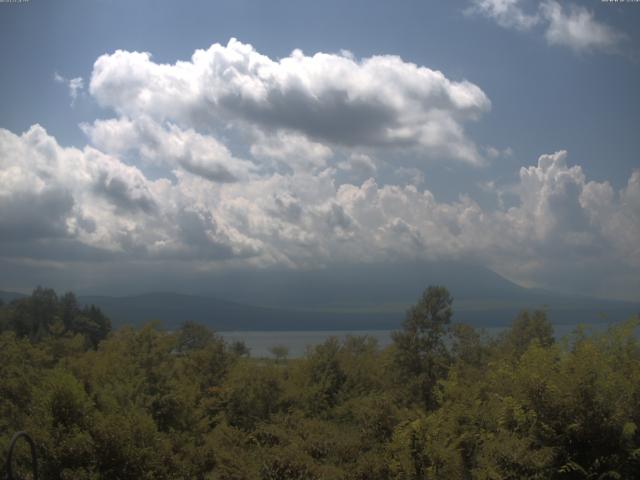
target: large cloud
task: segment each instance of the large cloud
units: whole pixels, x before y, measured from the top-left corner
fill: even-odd
[[[439,202],[431,192],[412,185],[382,185],[372,178],[356,183],[338,183],[338,170],[331,167],[284,172],[254,172],[233,182],[220,182],[177,168],[171,177],[151,181],[138,169],[92,147],[63,149],[42,127],[35,126],[20,136],[0,129],[0,241],[5,259],[69,261],[109,260],[123,262],[182,262],[212,268],[228,262],[267,266],[314,267],[330,264],[404,258],[458,258],[478,260],[523,283],[552,284],[555,276],[601,271],[605,265],[625,265],[637,272],[640,267],[640,251],[636,243],[640,233],[640,171],[634,172],[625,187],[617,193],[609,183],[588,181],[581,167],[567,165],[566,151],[540,156],[536,165],[521,169],[518,182],[507,187],[518,200],[509,208],[486,209],[464,194],[454,202]],[[611,278],[593,278],[591,288],[598,289]]]
[[[3,233],[0,241],[21,244],[21,257],[42,257],[40,250],[50,244],[73,260],[74,249],[62,248],[61,240],[113,253],[125,258],[201,257],[203,247],[208,247],[206,258],[223,258],[253,255],[255,246],[234,232],[220,227],[211,216],[210,212],[190,197],[186,197],[167,179],[151,181],[138,169],[88,146],[83,149],[64,148],[39,125],[35,125],[20,136],[0,128],[0,229]]]
[[[335,54],[318,53],[308,57],[297,49],[289,56],[276,61],[256,51],[252,46],[233,39],[225,46],[216,43],[206,50],[197,50],[189,61],[181,61],[172,65],[155,63],[148,53],[120,51],[99,57],[95,63],[90,83],[90,91],[101,105],[112,108],[121,115],[133,118],[148,116],[159,122],[171,121],[183,128],[192,128],[204,132],[220,126],[255,129],[271,134],[302,135],[312,142],[320,142],[328,148],[335,145],[350,148],[396,148],[416,150],[428,156],[452,158],[471,163],[480,163],[482,159],[475,145],[464,133],[463,123],[476,119],[490,108],[490,101],[479,87],[467,81],[452,81],[439,72],[407,62],[396,56],[385,55],[356,60],[349,53]]]
[[[94,145],[103,150],[118,155],[134,154],[137,160],[171,168],[179,167],[189,172],[214,182],[234,182],[246,178],[255,167],[251,162],[234,157],[227,147],[212,136],[199,134],[192,129],[184,130],[170,123],[163,127],[147,117],[143,116],[134,120],[124,117],[118,119],[98,120],[91,125],[83,123],[82,127]]]
[[[103,105],[116,111],[116,117],[81,125],[91,144],[83,148],[64,148],[38,124],[20,135],[0,128],[0,264],[34,271],[36,265],[59,270],[93,272],[90,264],[126,278],[126,271],[166,271],[168,283],[173,273],[241,266],[313,268],[326,265],[413,258],[474,260],[523,283],[562,287],[556,279],[585,278],[585,289],[609,294],[606,285],[623,285],[623,278],[637,278],[640,267],[640,172],[634,172],[620,192],[607,182],[590,182],[580,165],[568,166],[566,151],[540,156],[535,166],[523,167],[513,185],[486,183],[485,190],[500,193],[498,208],[486,208],[464,193],[455,201],[443,202],[423,187],[423,173],[414,171],[416,157],[444,157],[462,160],[457,169],[483,161],[462,127],[491,107],[482,89],[468,82],[452,82],[441,73],[385,55],[357,61],[349,53],[306,56],[297,51],[277,62],[232,39],[227,46],[216,45],[196,52],[190,61],[167,65],[154,63],[149,54],[121,51],[98,58],[91,77],[90,92]],[[512,1],[504,3],[504,16],[519,4]],[[407,165],[395,165],[408,153],[414,153]],[[383,175],[394,161],[395,177]],[[487,147],[488,156],[499,157],[499,151]],[[505,207],[505,191],[515,200]],[[401,180],[403,171],[413,179]]]

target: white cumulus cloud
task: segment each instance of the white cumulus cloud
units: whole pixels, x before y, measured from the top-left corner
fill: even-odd
[[[559,273],[565,276],[583,274],[582,268],[596,273],[611,264],[640,269],[640,251],[636,243],[640,233],[640,171],[633,172],[624,188],[617,192],[609,183],[589,181],[581,166],[568,164],[565,150],[540,156],[535,165],[521,168],[517,184],[493,188],[508,189],[519,198],[512,207],[484,208],[466,194],[451,202],[440,201],[428,190],[412,184],[381,184],[374,178],[339,184],[339,170],[331,167],[283,172],[254,170],[231,182],[213,181],[205,175],[194,174],[187,168],[175,168],[173,178],[148,179],[140,169],[124,163],[117,152],[108,154],[93,147],[65,148],[37,124],[20,136],[0,129],[0,243],[4,258],[73,262],[100,261],[197,262],[198,268],[229,262],[293,268],[408,258],[443,259],[474,259],[522,283],[553,285]],[[355,156],[347,160],[349,167],[376,173],[368,157]],[[137,139],[145,133],[128,125],[141,149],[149,148],[153,159],[153,142]],[[130,148],[126,141],[122,146],[108,136],[101,137],[112,152]],[[179,132],[177,138],[197,149],[202,139]],[[591,286],[596,289],[612,279],[594,275]],[[159,136],[175,134],[161,128]],[[184,152],[174,154],[178,163]]]
[[[277,61],[260,54],[252,46],[235,41],[196,51],[190,60],[170,65],[155,63],[149,54],[119,51],[96,60],[89,91],[104,106],[116,112],[114,117],[81,124],[91,144],[83,148],[63,147],[42,126],[34,125],[21,135],[0,128],[0,246],[2,261],[54,264],[71,269],[80,262],[91,264],[107,261],[123,270],[139,268],[139,263],[182,270],[224,268],[229,265],[299,268],[400,259],[465,259],[479,262],[523,284],[554,286],[568,278],[587,278],[592,291],[603,291],[640,271],[640,171],[632,172],[626,185],[618,190],[609,183],[590,181],[580,165],[569,163],[566,150],[542,155],[532,165],[522,168],[514,184],[484,183],[481,187],[500,196],[497,207],[485,207],[466,194],[445,202],[425,187],[424,171],[416,168],[415,160],[424,157],[458,159],[458,168],[512,155],[511,148],[482,147],[483,156],[463,128],[490,108],[490,102],[479,87],[467,81],[451,81],[440,72],[409,63],[395,56],[378,56],[357,60],[351,53],[305,55],[299,51]],[[403,165],[399,159],[409,151],[414,162]],[[504,13],[518,6],[519,2],[503,2]],[[622,273],[597,276],[614,265]],[[156,167],[154,180],[144,174],[148,165]],[[508,205],[502,199],[507,193],[516,200]]]
[[[437,158],[446,157],[476,164],[483,160],[477,148],[464,132],[464,123],[475,120],[490,108],[490,101],[481,89],[470,81],[451,81],[441,72],[407,62],[396,56],[384,55],[357,60],[352,55],[319,53],[309,56],[295,49],[290,56],[274,60],[258,52],[250,45],[231,39],[227,45],[214,44],[206,50],[197,50],[189,61],[180,61],[172,65],[155,63],[149,53],[120,51],[102,56],[95,62],[90,83],[90,91],[101,105],[112,108],[121,115],[135,118],[145,115],[161,122],[171,121],[182,127],[205,131],[224,126],[257,128],[267,133],[302,135],[310,142],[350,148],[367,147],[413,149]],[[264,151],[264,144],[255,148]]]
[[[93,144],[104,151],[117,155],[132,154],[141,161],[173,168],[178,167],[186,171],[214,182],[234,182],[247,177],[256,167],[252,162],[234,157],[226,146],[211,135],[203,135],[190,128],[182,129],[173,124],[160,125],[148,117],[138,117],[135,121],[124,116],[117,119],[97,120],[92,124],[83,124],[82,128],[89,137]]]

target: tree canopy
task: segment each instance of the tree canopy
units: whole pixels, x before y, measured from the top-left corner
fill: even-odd
[[[14,431],[27,430],[35,440],[41,462],[41,479],[172,479],[265,480],[322,479],[385,480],[452,479],[635,479],[640,477],[640,319],[634,318],[593,335],[579,331],[562,341],[555,341],[552,326],[544,311],[522,312],[501,335],[491,337],[469,326],[453,322],[453,299],[444,287],[429,287],[409,311],[391,346],[381,349],[372,337],[332,338],[310,349],[302,359],[275,354],[277,358],[251,358],[243,345],[230,344],[204,326],[187,322],[177,331],[165,331],[155,322],[138,329],[126,327],[110,332],[108,319],[97,309],[78,305],[72,293],[59,297],[51,290],[37,289],[32,296],[0,306],[0,445],[7,445]],[[28,463],[25,452],[18,452],[17,464]]]

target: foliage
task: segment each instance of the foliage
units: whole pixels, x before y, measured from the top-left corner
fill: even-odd
[[[407,312],[402,331],[394,332],[393,339],[396,346],[394,361],[399,379],[405,384],[410,385],[412,396],[421,400],[427,409],[434,409],[437,405],[437,382],[446,375],[448,360],[448,354],[444,340],[452,315],[452,304],[453,300],[445,287],[432,287],[427,289],[418,303]]]
[[[61,338],[79,335],[83,336],[87,344],[95,348],[101,340],[106,338],[111,329],[110,320],[94,305],[80,307],[74,294],[70,292],[59,298],[54,290],[38,287],[33,292],[31,296],[15,300],[8,305],[1,308],[0,321],[0,331],[13,331],[19,338],[28,338],[33,341],[38,341],[48,338]]]
[[[393,344],[383,350],[369,337],[333,338],[309,350],[303,358],[287,358],[283,351],[274,351],[275,358],[250,358],[244,345],[229,344],[205,327],[187,321],[180,330],[168,333],[153,323],[139,329],[123,328],[110,333],[108,320],[99,310],[79,306],[72,293],[59,297],[51,290],[37,289],[32,296],[0,307],[0,445],[7,445],[13,432],[27,429],[36,440],[44,479],[158,479],[291,480],[348,479],[359,480],[476,479],[640,479],[640,319],[631,319],[601,334],[587,335],[581,331],[558,343],[544,311],[522,312],[502,335],[492,339],[470,326],[452,323],[452,299],[444,287],[431,287],[408,313],[402,329],[393,335]]]

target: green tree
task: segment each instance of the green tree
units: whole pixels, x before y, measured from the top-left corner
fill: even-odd
[[[289,348],[285,345],[274,345],[276,346],[272,346],[269,350],[276,360],[276,362],[284,362],[287,358],[289,354]]]
[[[553,327],[549,321],[545,311],[541,310],[536,310],[531,313],[526,310],[519,314],[513,322],[511,328],[503,334],[501,340],[505,348],[518,357],[524,353],[532,342],[536,341],[543,347],[551,346],[555,341]]]
[[[238,357],[250,357],[250,350],[248,346],[244,342],[240,340],[235,340],[230,345],[230,349],[231,353]]]
[[[271,365],[257,365],[244,360],[237,363],[230,372],[220,392],[226,420],[230,425],[247,430],[253,429],[258,422],[268,420],[272,414],[278,410],[282,391],[280,372]]]
[[[391,335],[395,346],[394,363],[400,375],[401,381],[408,386],[414,397],[420,400],[427,409],[432,409],[436,407],[437,403],[435,391],[438,380],[443,378],[446,374],[449,357],[445,343],[445,338],[452,315],[452,304],[453,300],[447,289],[441,286],[430,286],[424,292],[418,303],[409,309],[401,331],[396,331]]]
[[[203,325],[191,321],[187,321],[180,327],[176,348],[179,353],[184,353],[205,348],[213,342],[215,338],[214,334],[210,329]]]
[[[483,341],[483,337],[475,328],[470,325],[464,324],[456,324],[451,327],[452,339],[451,352],[454,359],[470,366],[478,367],[484,364],[488,356],[487,346]]]
[[[9,327],[20,337],[27,337],[33,341],[38,341],[50,334],[50,329],[58,317],[58,301],[57,296],[54,290],[37,287],[30,297],[18,299],[10,304]]]
[[[109,318],[105,316],[99,308],[93,305],[83,308],[81,315],[75,318],[74,332],[84,334],[87,339],[93,348],[96,348],[100,342],[106,338],[111,330],[111,323]]]
[[[69,292],[59,298],[53,289],[38,287],[33,292],[31,296],[15,300],[9,305],[0,309],[0,318],[4,326],[0,325],[2,330],[7,329],[14,331],[18,337],[25,337],[35,342],[41,341],[48,338],[72,337],[78,333],[85,338],[88,347],[96,348],[100,341],[105,340],[111,329],[110,319],[105,316],[100,309],[93,305],[80,308],[74,294]]]
[[[308,355],[305,362],[302,366],[302,373],[304,377],[303,403],[308,411],[315,415],[324,414],[338,403],[340,394],[346,380],[346,376],[341,366],[339,357],[340,345],[336,337],[331,337],[322,344],[316,346]]]
[[[60,316],[64,326],[65,333],[74,329],[74,324],[75,320],[81,313],[75,294],[71,292],[67,292],[60,298],[59,305]]]

